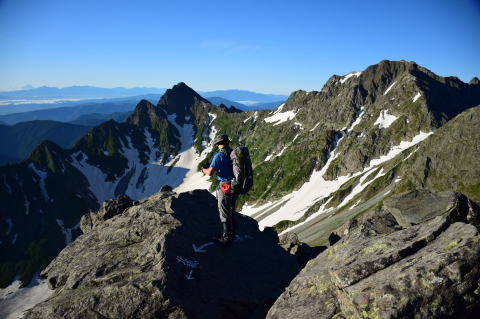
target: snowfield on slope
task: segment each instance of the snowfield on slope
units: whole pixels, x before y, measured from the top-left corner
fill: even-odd
[[[342,84],[344,83],[350,78],[354,76],[358,78],[362,72],[352,72],[346,75],[341,79],[340,78],[340,83]]]
[[[285,220],[295,221],[301,218],[310,207],[320,200],[327,197],[336,191],[347,181],[360,175],[365,175],[360,184],[352,191],[350,200],[376,179],[384,175],[382,170],[372,180],[367,183],[363,184],[363,180],[367,177],[366,174],[371,174],[380,165],[400,154],[403,151],[417,144],[425,139],[433,133],[431,132],[427,133],[421,132],[410,141],[403,141],[398,145],[392,147],[388,153],[376,159],[371,160],[368,167],[361,171],[347,176],[341,176],[334,180],[325,180],[323,176],[334,159],[339,155],[335,153],[336,148],[332,151],[328,160],[321,170],[313,172],[309,181],[304,184],[297,190],[276,201],[271,202],[258,207],[251,205],[245,205],[242,209],[241,213],[251,216],[259,220],[259,225],[260,229],[270,226],[274,226],[279,222]],[[328,203],[328,201],[322,205],[318,211],[307,218],[307,220],[292,227],[285,231],[290,231],[321,214],[332,210],[324,208]],[[343,137],[337,142],[337,147],[342,142]],[[341,205],[349,203],[345,201]]]
[[[146,128],[144,132],[147,145],[150,151],[147,165],[140,161],[138,150],[133,147],[130,139],[127,135],[127,145],[123,145],[121,152],[128,160],[128,168],[122,176],[113,181],[107,181],[107,175],[98,168],[87,163],[87,157],[84,153],[80,162],[76,158],[80,153],[72,154],[72,164],[83,173],[89,182],[91,191],[96,197],[99,204],[105,200],[116,197],[115,191],[121,182],[125,188],[124,193],[133,199],[140,199],[156,193],[164,185],[170,185],[176,192],[187,191],[200,188],[208,189],[210,185],[209,178],[196,170],[197,166],[206,156],[211,149],[211,145],[200,154],[197,153],[193,145],[194,137],[194,128],[192,124],[185,124],[181,127],[176,121],[176,115],[168,115],[168,121],[178,129],[181,146],[179,153],[166,164],[162,164],[157,155],[157,149],[154,145],[154,139]],[[210,141],[215,136],[216,130],[211,124],[216,117],[215,113],[210,115]]]
[[[284,108],[284,104],[283,102],[271,116],[264,119],[265,123],[274,123],[273,125],[275,126],[292,119],[296,116],[296,112],[290,111],[282,112],[283,106]]]
[[[22,318],[25,311],[33,307],[37,304],[45,300],[53,294],[53,290],[50,290],[46,281],[38,279],[38,274],[35,276],[27,287],[20,288],[21,284],[20,280],[16,280],[6,288],[0,290],[0,318],[5,319],[15,319]]]

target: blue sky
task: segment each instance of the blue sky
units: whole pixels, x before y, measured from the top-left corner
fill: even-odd
[[[210,0],[206,1],[38,0],[0,0],[0,90],[20,88],[25,85],[48,86],[92,85],[104,87],[124,86],[128,87],[141,86],[167,88],[182,80],[196,90],[245,89],[259,92],[288,94],[296,89],[319,90],[331,75],[359,71],[384,59],[414,61],[442,76],[455,75],[468,82],[473,76],[480,76],[480,0],[328,1],[282,1],[248,1]]]

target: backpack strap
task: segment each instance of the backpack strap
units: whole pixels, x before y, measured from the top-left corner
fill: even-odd
[[[225,147],[221,149],[220,148],[219,152],[227,156],[228,157],[230,157],[230,155],[232,151],[232,149],[228,147]]]

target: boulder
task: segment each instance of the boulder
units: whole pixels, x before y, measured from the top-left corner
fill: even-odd
[[[452,192],[433,193],[427,190],[416,190],[409,193],[392,196],[384,201],[384,206],[395,218],[398,223],[403,227],[407,227],[418,224],[435,217],[446,213],[455,207],[457,201],[460,195]]]
[[[281,248],[270,236],[259,231],[257,222],[249,217],[238,214],[234,216],[237,232],[235,242],[228,247],[213,243],[212,238],[221,231],[216,199],[207,190],[198,190],[187,193],[176,194],[169,192],[161,192],[151,196],[107,219],[100,223],[92,223],[92,227],[62,251],[41,274],[55,291],[52,296],[29,311],[24,318],[50,318],[262,318],[276,299],[301,268],[294,257]],[[105,215],[101,210],[90,216]]]
[[[452,207],[436,217],[426,214],[430,218],[416,225],[402,228],[387,209],[381,208],[369,212],[343,226],[337,233],[343,235],[341,240],[311,261],[290,284],[268,313],[267,318],[443,318],[453,316],[457,318],[473,318],[480,305],[480,236],[476,227],[468,222],[475,221],[480,214],[478,206],[460,194],[455,194],[444,197],[445,194],[422,194],[434,198],[457,198]],[[396,198],[396,207],[408,207],[414,194]],[[418,201],[417,209],[428,209],[429,201]]]

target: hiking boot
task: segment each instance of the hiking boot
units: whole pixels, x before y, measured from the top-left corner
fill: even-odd
[[[222,245],[226,246],[230,245],[233,241],[233,238],[231,237],[226,236],[222,236],[222,237],[216,239],[217,242]]]
[[[232,236],[231,225],[231,224],[226,222],[222,222],[223,228],[223,233],[220,237],[216,239],[216,243],[217,242],[223,245],[228,245],[233,241],[234,237]]]

